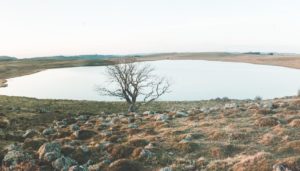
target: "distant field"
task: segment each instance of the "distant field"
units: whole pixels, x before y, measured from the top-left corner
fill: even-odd
[[[256,64],[270,65],[287,67],[292,68],[300,69],[300,55],[296,54],[267,54],[245,53],[236,53],[238,54],[230,53],[172,53],[168,54],[160,54],[145,56],[143,58],[139,58],[137,59],[142,61],[159,60],[205,60],[214,61],[235,62],[240,62]]]
[[[25,59],[27,60],[23,60],[1,61],[0,64],[0,84],[2,84],[6,82],[3,80],[10,78],[26,75],[35,73],[46,69],[57,68],[71,67],[88,66],[101,66],[110,64],[113,62],[106,60],[102,59],[96,60],[47,60],[31,60]]]

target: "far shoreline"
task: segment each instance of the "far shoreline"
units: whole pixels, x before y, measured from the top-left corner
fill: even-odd
[[[136,57],[135,58],[137,62],[155,61],[164,60],[202,60],[209,61],[228,62],[243,63],[274,66],[283,67],[295,69],[300,69],[300,55],[269,55],[235,54],[229,54],[209,53],[172,53],[168,54],[158,54]],[[36,67],[36,64],[33,64],[33,67],[29,68],[24,72],[18,70],[18,69],[22,70],[22,66],[19,68],[14,70],[5,76],[0,77],[0,88],[8,86],[7,83],[7,79],[28,75],[40,72],[48,69],[52,69],[77,67],[98,66],[105,66],[113,64],[117,62],[121,58],[112,58],[114,59],[98,60],[71,60],[61,61],[49,60],[50,66],[40,67]],[[19,60],[18,63],[22,64],[27,65],[28,61]],[[15,65],[15,62],[8,61],[8,65]],[[2,66],[7,67],[4,61]],[[38,62],[33,60],[32,63],[36,63]],[[48,62],[47,59],[44,63]]]

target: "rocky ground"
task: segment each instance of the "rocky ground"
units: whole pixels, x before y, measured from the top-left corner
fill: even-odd
[[[0,115],[0,140],[11,141],[10,145],[5,146],[0,153],[1,170],[50,170],[83,171],[88,170],[95,171],[99,170],[120,171],[142,171],[147,170],[151,171],[204,170],[261,171],[295,171],[300,170],[300,99],[296,97],[286,98],[262,101],[258,100],[254,101],[228,101],[211,106],[200,105],[189,109],[185,108],[160,111],[147,111],[135,113],[108,113],[100,112],[95,115],[85,114],[67,115],[62,119],[56,120],[51,123],[29,127],[25,130],[13,129],[11,120],[4,114]],[[10,135],[6,131],[10,129]]]

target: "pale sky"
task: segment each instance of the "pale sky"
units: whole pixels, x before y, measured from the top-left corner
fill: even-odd
[[[169,52],[197,52],[220,51],[238,52],[253,51],[278,52],[287,52],[300,53],[300,0],[294,0],[0,0],[0,55],[6,55],[20,57],[29,57],[59,55],[102,54],[123,54]]]

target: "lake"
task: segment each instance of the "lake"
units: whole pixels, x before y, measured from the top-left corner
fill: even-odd
[[[160,100],[176,101],[187,100],[198,100],[211,99],[219,97],[225,97],[237,99],[252,99],[257,96],[261,96],[265,99],[295,95],[300,87],[300,70],[281,67],[240,63],[191,60],[165,60],[161,61],[146,62],[155,67],[157,74],[168,77],[172,85],[170,93],[161,97]],[[119,99],[99,95],[96,91],[96,85],[109,86],[105,72],[105,67],[79,67],[71,68],[51,69],[30,75],[8,79],[8,87],[0,88],[0,94],[4,95],[33,97],[44,99],[65,99],[88,100],[111,101]]]

